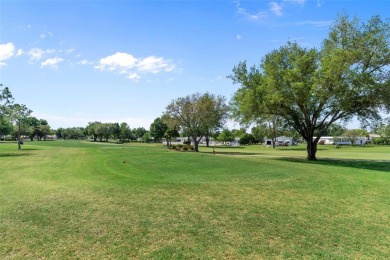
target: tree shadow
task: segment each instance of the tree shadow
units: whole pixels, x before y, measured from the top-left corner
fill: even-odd
[[[320,159],[316,161],[309,161],[305,159],[299,158],[293,158],[284,157],[280,158],[275,158],[275,160],[279,160],[284,161],[298,163],[313,164],[331,166],[343,167],[352,168],[372,170],[377,171],[386,172],[390,173],[390,160],[364,160],[342,159],[332,159],[328,158],[324,159]]]
[[[208,146],[210,147],[205,146],[201,148],[214,149],[212,148],[219,149],[244,149],[244,147],[240,146]]]
[[[29,156],[32,154],[24,153],[0,153],[0,157],[18,157]]]
[[[237,156],[254,155],[261,155],[261,153],[247,152],[240,152],[224,151],[216,150],[215,153],[215,155],[232,155]],[[214,154],[213,151],[202,151],[199,153],[208,154]]]

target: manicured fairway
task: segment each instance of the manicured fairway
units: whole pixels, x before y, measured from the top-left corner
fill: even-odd
[[[349,148],[319,147],[318,162],[306,162],[304,147],[274,149],[255,146],[240,148],[215,147],[216,155],[212,155],[212,148],[200,147],[200,153],[169,151],[160,144],[128,144],[122,145],[73,141],[50,141],[44,142],[26,142],[22,151],[16,151],[16,144],[0,143],[0,259],[60,258],[179,259],[254,259],[269,258],[382,259],[390,257],[390,147],[363,147]]]

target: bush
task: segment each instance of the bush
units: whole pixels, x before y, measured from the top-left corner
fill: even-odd
[[[191,143],[191,141],[184,141],[183,144],[188,145],[192,144]]]
[[[247,133],[243,134],[240,138],[239,144],[244,145],[253,144],[255,141],[255,139],[252,134],[248,134]]]
[[[194,146],[190,144],[191,145],[188,145],[189,150],[194,150]]]
[[[378,145],[390,145],[390,138],[382,137],[380,138],[376,138],[372,140],[373,144]]]
[[[183,150],[186,151],[190,148],[186,145],[184,147],[183,145]]]

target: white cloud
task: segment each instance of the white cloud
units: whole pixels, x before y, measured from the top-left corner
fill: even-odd
[[[14,54],[15,47],[13,43],[11,42],[4,44],[0,44],[0,62],[1,66],[5,66],[6,64],[6,63],[2,61],[4,61],[12,57],[15,53]]]
[[[282,10],[282,6],[279,4],[275,2],[270,2],[269,7],[270,5],[270,9],[272,12],[273,13],[278,16],[282,16],[283,15]]]
[[[137,61],[136,57],[135,59],[131,54],[124,53],[122,52],[118,52],[113,55],[100,59],[99,63],[100,64],[94,67],[100,70],[106,70],[113,71],[118,70],[121,72],[125,71],[134,67]]]
[[[130,54],[122,52],[118,52],[110,56],[100,59],[99,64],[94,67],[97,69],[103,71],[111,71],[116,72],[120,74],[128,74],[127,78],[137,81],[141,78],[140,74],[151,73],[158,73],[162,71],[171,72],[176,66],[170,62],[162,57],[150,56],[143,58],[137,58]]]
[[[17,54],[16,52],[16,56],[20,56],[24,54],[24,51],[22,49],[18,49]]]
[[[63,58],[53,57],[55,58],[51,58],[44,60],[46,61],[41,62],[41,66],[44,67],[50,67],[55,69],[58,68],[58,64],[63,61]]]
[[[31,61],[37,61],[41,59],[42,59],[42,58],[45,53],[42,49],[36,48],[32,48],[34,49],[31,49],[26,53],[30,58]]]
[[[240,35],[236,35],[236,39],[239,40],[243,39],[242,38],[242,36]]]
[[[161,57],[150,56],[141,60],[137,63],[137,69],[142,72],[146,72],[157,73],[161,71],[162,70],[168,71],[172,71],[174,69],[174,65],[170,64],[169,63],[169,62],[165,60]]]
[[[141,77],[136,73],[133,73],[129,74],[127,78],[132,79],[130,80],[138,81]]]

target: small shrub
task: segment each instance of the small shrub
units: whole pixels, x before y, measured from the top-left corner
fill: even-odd
[[[183,144],[188,145],[192,144],[191,143],[191,141],[184,141]]]
[[[185,151],[189,150],[189,148],[187,145],[183,146],[182,150],[183,149]]]
[[[194,150],[194,146],[192,145],[188,145],[189,150]]]
[[[172,149],[176,149],[176,145],[172,145],[171,148]]]
[[[181,148],[185,145],[181,144],[178,144],[178,148],[182,149]]]

